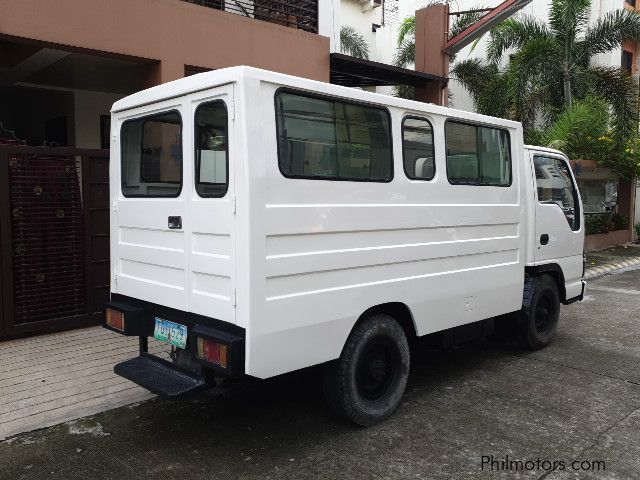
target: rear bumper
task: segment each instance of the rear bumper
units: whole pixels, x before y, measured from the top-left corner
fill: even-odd
[[[105,307],[124,313],[124,328],[120,330],[109,325],[104,320],[103,327],[122,335],[140,337],[140,357],[118,364],[114,370],[118,374],[155,393],[171,397],[174,390],[180,390],[190,382],[182,376],[193,377],[190,381],[196,381],[192,386],[197,389],[205,385],[208,372],[221,376],[235,378],[244,375],[245,341],[245,330],[226,322],[166,307],[113,293],[111,300]],[[190,365],[185,368],[149,355],[146,350],[146,338],[154,335],[156,317],[187,326],[187,340],[185,349],[180,352],[181,359]],[[228,347],[228,359],[226,367],[210,363],[197,357],[197,337],[213,340]],[[169,384],[175,380],[176,385],[161,387],[164,383],[157,378],[164,377]]]

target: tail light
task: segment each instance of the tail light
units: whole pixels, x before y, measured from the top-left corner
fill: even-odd
[[[110,308],[107,308],[105,313],[106,317],[106,324],[111,327],[120,331],[124,331],[124,313]]]
[[[226,368],[228,364],[228,353],[229,349],[228,345],[217,342],[213,340],[201,337],[197,337],[197,354],[198,358],[220,366]]]

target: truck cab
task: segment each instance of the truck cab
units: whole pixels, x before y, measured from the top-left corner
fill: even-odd
[[[557,277],[563,303],[570,303],[583,297],[584,293],[584,242],[585,232],[582,202],[569,159],[560,151],[543,147],[525,146],[526,158],[533,171],[533,178],[535,182],[534,195],[533,230],[533,252],[530,253],[528,265],[533,272],[549,272]]]

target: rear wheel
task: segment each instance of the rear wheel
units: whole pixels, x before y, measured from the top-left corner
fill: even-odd
[[[389,417],[397,407],[405,390],[409,371],[410,357],[408,342],[403,330],[396,320],[386,314],[374,314],[358,325],[351,333],[338,360],[327,366],[324,376],[324,391],[329,405],[339,414],[362,426],[371,426]]]
[[[549,275],[543,275],[534,279],[532,287],[533,289],[530,306],[523,309],[520,313],[520,325],[523,341],[526,347],[533,350],[544,348],[550,343],[556,331],[559,318],[560,308],[560,299],[558,287],[555,281]]]

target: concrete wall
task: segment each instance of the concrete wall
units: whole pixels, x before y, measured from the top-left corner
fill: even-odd
[[[329,38],[330,42],[330,52],[340,52],[340,41],[341,7],[341,0],[320,0],[318,6],[318,34]]]
[[[44,2],[40,0],[2,0],[0,20],[0,34],[76,49],[128,56],[160,62],[150,80],[150,85],[183,77],[185,64],[212,69],[238,65],[248,65],[324,81],[329,81],[329,38],[299,30],[175,0],[111,0],[107,1],[71,0],[58,0],[54,2]]]
[[[340,7],[340,16],[337,20],[337,27],[338,31],[342,25],[351,25],[364,36],[369,46],[371,60],[393,65],[397,51],[397,40],[400,25],[405,18],[414,16],[416,11],[433,3],[429,0],[399,0],[398,5],[398,10],[393,17],[386,17],[384,25],[374,33],[371,30],[371,23],[382,24],[382,8],[377,8],[364,12],[358,0],[341,0]],[[392,94],[392,87],[376,87],[375,92],[387,94]]]

